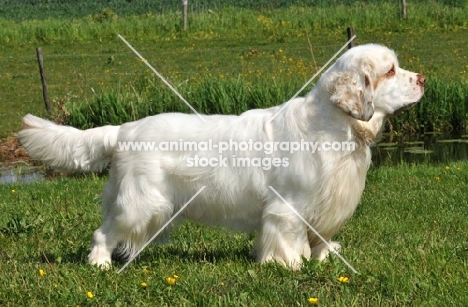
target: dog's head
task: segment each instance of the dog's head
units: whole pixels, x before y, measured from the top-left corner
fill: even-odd
[[[383,46],[372,44],[368,44],[355,47],[349,50],[339,58],[335,64],[331,66],[323,76],[325,85],[331,96],[331,102],[351,116],[359,120],[367,121],[373,116],[374,112],[379,112],[386,116],[393,116],[406,109],[411,107],[422,98],[424,91],[425,78],[423,75],[407,71],[399,67],[397,57],[393,51]]]

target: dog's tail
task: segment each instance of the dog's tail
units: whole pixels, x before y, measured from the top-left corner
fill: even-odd
[[[28,114],[22,120],[23,128],[18,134],[19,140],[28,152],[32,159],[39,160],[56,170],[68,172],[78,172],[101,171],[110,161],[117,143],[117,136],[120,126],[107,126],[85,130],[81,130],[67,126],[61,126],[47,120]]]

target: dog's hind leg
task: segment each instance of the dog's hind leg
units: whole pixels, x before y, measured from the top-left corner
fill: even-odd
[[[106,268],[110,266],[112,253],[117,248],[120,255],[126,258],[130,258],[144,246],[151,238],[170,218],[174,210],[174,205],[164,198],[154,186],[152,188],[147,185],[145,178],[139,178],[139,180],[133,180],[122,183],[122,181],[117,184],[114,176],[110,176],[110,180],[103,192],[103,223],[101,227],[94,232],[91,247],[91,251],[88,258],[90,264],[97,265]],[[125,189],[117,188],[125,185]]]
[[[88,260],[90,264],[99,266],[104,269],[110,267],[111,263],[111,256],[113,251],[117,245],[118,242],[114,235],[113,236],[112,229],[110,223],[106,220],[101,227],[94,232],[91,247],[91,251],[88,256]]]
[[[103,268],[108,268],[111,264],[111,256],[113,251],[119,242],[118,231],[118,226],[116,223],[116,217],[118,217],[116,205],[116,192],[114,191],[115,181],[112,176],[110,179],[103,191],[102,204],[103,223],[100,228],[94,231],[91,246],[91,251],[88,256],[88,260],[90,264],[99,266]]]
[[[91,251],[88,257],[90,264],[106,268],[110,266],[112,253],[117,247],[117,252],[125,258],[131,258],[152,238],[170,218],[170,214],[159,214],[155,215],[148,221],[140,220],[139,222],[130,220],[126,218],[126,214],[114,217],[111,216],[106,218],[101,227],[94,232],[91,247]],[[165,234],[161,232],[155,240],[157,240]]]

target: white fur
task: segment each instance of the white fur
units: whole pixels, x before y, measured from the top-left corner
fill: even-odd
[[[108,126],[82,131],[72,127],[66,126],[59,126],[49,121],[28,114],[23,119],[23,129],[18,134],[22,144],[28,151],[31,158],[42,161],[56,170],[61,171],[74,171],[78,172],[95,171],[101,171],[110,161],[117,143],[117,134],[120,126]]]
[[[286,106],[273,121],[269,122],[281,106],[248,111],[238,116],[205,116],[206,124],[195,115],[172,113],[149,117],[117,127],[110,126],[82,131],[68,127],[62,127],[29,115],[23,119],[24,128],[19,134],[21,142],[33,157],[61,170],[80,171],[100,169],[112,158],[108,183],[103,192],[103,225],[94,232],[89,262],[106,267],[110,265],[112,252],[118,246],[124,255],[131,256],[203,186],[207,186],[182,213],[184,217],[212,224],[222,225],[241,231],[260,231],[254,248],[259,262],[275,261],[296,269],[301,267],[302,257],[324,259],[329,251],[327,245],[320,241],[308,228],[268,187],[272,186],[329,242],[353,213],[360,200],[371,159],[369,145],[378,140],[386,118],[412,105],[422,97],[424,90],[424,76],[400,69],[394,52],[385,47],[371,44],[355,47],[348,51],[323,74],[316,86],[306,97],[295,99]],[[290,142],[304,140],[314,142],[354,141],[358,145],[353,152],[334,151],[296,152],[274,151],[270,157],[286,158],[290,161],[287,167],[272,167],[269,171],[259,167],[234,167],[231,163],[226,167],[188,167],[186,159],[193,156],[219,158],[218,152],[204,151],[194,152],[172,151],[121,151],[116,145],[119,141],[146,141],[150,142],[181,141],[233,141]],[[224,157],[267,157],[263,152],[227,152],[222,153]],[[331,242],[336,249],[340,244]]]

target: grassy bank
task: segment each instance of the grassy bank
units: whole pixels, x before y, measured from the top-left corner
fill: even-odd
[[[0,112],[0,137],[20,129],[20,120],[27,112],[46,117],[34,48],[42,47],[50,98],[54,107],[65,104],[71,110],[84,110],[79,106],[109,104],[115,101],[118,93],[131,102],[123,102],[124,108],[130,103],[140,110],[130,118],[177,108],[175,101],[166,93],[163,101],[155,101],[149,94],[160,97],[156,87],[138,85],[152,74],[116,36],[119,32],[138,49],[152,65],[173,84],[182,90],[191,89],[199,93],[198,102],[205,105],[200,112],[236,112],[259,105],[280,104],[293,95],[346,41],[346,26],[353,25],[356,31],[358,44],[373,42],[386,45],[397,50],[402,68],[426,74],[429,86],[439,89],[430,98],[426,111],[407,117],[399,117],[393,126],[411,131],[422,129],[433,130],[450,130],[459,126],[466,127],[466,90],[468,82],[468,60],[464,52],[468,37],[468,12],[461,4],[447,5],[437,2],[429,4],[408,2],[408,20],[401,21],[398,3],[334,2],[334,6],[321,3],[316,6],[289,6],[279,9],[254,9],[240,6],[201,10],[190,15],[188,32],[180,29],[181,13],[172,10],[135,16],[108,9],[88,13],[84,17],[52,18],[46,14],[40,18],[15,20],[6,16],[0,17],[0,90],[3,108]],[[245,87],[258,90],[258,95],[239,105],[224,107],[217,103],[226,99],[203,88],[200,82],[208,78],[212,84],[220,82],[219,87],[226,87],[225,95],[233,95],[228,89],[235,89],[239,82]],[[70,122],[82,126],[91,126],[97,121],[81,121],[76,119],[92,118],[94,114],[74,114]],[[105,123],[113,121],[104,110],[95,109],[104,116],[99,122]],[[201,101],[209,93],[211,106]],[[99,102],[107,97],[112,100]]]
[[[0,209],[3,213],[0,218],[0,252],[2,260],[0,264],[0,305],[5,306],[27,305],[32,306],[97,305],[170,306],[277,306],[308,305],[307,298],[319,298],[319,306],[466,306],[468,302],[466,290],[468,242],[466,236],[468,207],[466,187],[468,162],[452,164],[421,167],[403,165],[396,167],[381,167],[370,171],[362,201],[356,213],[335,238],[343,244],[343,255],[360,273],[354,275],[337,257],[321,264],[310,260],[300,272],[292,272],[275,265],[258,266],[249,256],[254,237],[244,234],[233,234],[224,230],[207,228],[189,222],[171,231],[172,243],[165,245],[153,245],[144,250],[140,258],[119,275],[115,272],[123,263],[115,262],[116,268],[104,272],[85,264],[92,231],[100,225],[99,195],[105,179],[93,176],[73,179],[62,178],[52,181],[26,185],[16,184],[0,185]],[[175,285],[168,285],[165,277],[180,276]],[[337,281],[340,276],[349,277],[348,284]]]

